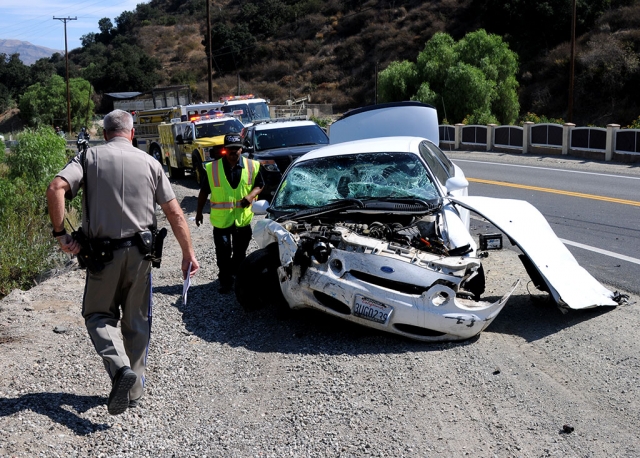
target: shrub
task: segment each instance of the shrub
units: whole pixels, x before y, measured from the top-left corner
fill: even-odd
[[[640,115],[638,118],[634,120],[631,124],[626,127],[629,129],[640,129]]]
[[[63,260],[64,256],[53,250],[56,241],[51,237],[51,228],[47,214],[45,190],[52,177],[65,165],[68,156],[64,140],[56,135],[51,127],[41,127],[35,130],[28,129],[20,133],[17,138],[17,144],[4,159],[6,169],[0,174],[0,298],[15,288],[29,288],[38,276]],[[75,199],[72,205],[79,209],[79,199]]]
[[[55,241],[51,236],[51,228],[45,213],[44,195],[40,195],[34,192],[30,185],[20,178],[10,183],[6,178],[0,178],[0,199],[2,203],[0,218],[0,297],[7,295],[14,288],[27,289],[33,285],[34,279],[45,271],[61,261],[60,256],[52,254]]]
[[[531,112],[527,112],[522,116],[520,122],[518,123],[521,127],[525,122],[532,122],[536,124],[548,123],[559,124],[563,124],[566,122],[561,118],[549,118],[544,115],[539,116],[536,114]]]
[[[310,116],[310,120],[314,122],[319,126],[323,128],[325,128],[329,126],[332,121],[332,119],[331,118],[323,117],[321,118],[312,116],[311,118]]]
[[[49,126],[42,126],[36,129],[26,129],[17,136],[17,144],[11,148],[11,152],[7,155],[6,160],[9,167],[9,178],[23,177],[28,183],[37,187],[43,192],[51,179],[63,168],[67,161],[66,146],[65,140],[55,134],[54,130]]]

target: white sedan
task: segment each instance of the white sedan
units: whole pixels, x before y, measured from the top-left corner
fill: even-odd
[[[482,214],[516,242],[525,254],[536,284],[551,294],[558,304],[573,308],[617,305],[617,298],[580,267],[537,210],[526,202],[466,196],[467,181],[462,174],[431,141],[418,137],[385,137],[340,143],[315,150],[301,157],[288,169],[270,206],[265,201],[254,203],[255,212],[266,211],[268,217],[255,223],[254,236],[260,248],[248,256],[236,281],[236,298],[247,309],[281,301],[292,309],[311,308],[363,325],[424,341],[462,340],[477,335],[489,325],[505,305],[517,282],[497,301],[492,303],[481,300],[485,285],[483,268],[476,244],[460,211],[462,207]]]

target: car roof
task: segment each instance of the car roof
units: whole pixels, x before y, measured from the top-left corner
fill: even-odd
[[[295,162],[300,162],[320,158],[351,154],[362,153],[399,152],[420,155],[418,147],[421,142],[430,140],[420,137],[384,137],[372,139],[357,140],[353,141],[340,143],[322,147],[314,150],[306,154],[300,158]]]
[[[277,122],[266,122],[258,123],[254,124],[255,130],[266,130],[284,128],[296,127],[309,126],[313,126],[317,124],[312,121],[279,121]]]
[[[217,117],[206,119],[204,119],[194,120],[190,122],[194,124],[199,124],[217,122],[227,121],[231,120],[235,120],[239,122],[236,117],[228,116],[224,116],[222,117]]]
[[[266,100],[261,98],[254,98],[250,99],[243,99],[227,101],[222,103],[221,105],[226,106],[255,103],[259,103],[263,102],[266,103]]]

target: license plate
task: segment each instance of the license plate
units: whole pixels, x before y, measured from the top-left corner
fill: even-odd
[[[393,310],[393,307],[384,304],[372,299],[360,295],[356,295],[355,302],[352,314],[355,316],[371,321],[383,324],[387,324]]]

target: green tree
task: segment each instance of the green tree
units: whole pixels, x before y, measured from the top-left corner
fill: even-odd
[[[408,100],[414,93],[415,84],[417,76],[417,69],[414,63],[408,61],[396,62],[391,63],[387,68],[380,73],[378,82],[381,99],[387,101],[397,101]]]
[[[415,66],[410,62],[392,62],[380,75],[380,92],[384,101],[393,101],[411,99],[433,104],[451,122],[460,122],[464,119],[494,122],[498,121],[505,124],[513,123],[517,118],[519,111],[519,105],[517,93],[518,85],[515,75],[518,70],[518,57],[499,36],[490,34],[481,29],[466,35],[457,43],[447,33],[437,33],[427,42],[423,51],[419,53]]]
[[[3,111],[8,108],[16,101],[18,97],[31,82],[29,67],[22,63],[19,57],[19,53],[15,53],[9,56],[4,53],[0,53],[0,107]]]
[[[63,168],[67,161],[65,140],[57,135],[52,127],[43,124],[35,129],[28,128],[18,134],[16,143],[11,149],[11,153],[6,156],[5,161],[9,168],[8,178],[15,180],[19,178],[25,180],[27,184],[31,185],[43,193],[51,179]]]
[[[66,83],[64,79],[57,75],[53,75],[47,83],[37,83],[29,87],[20,99],[19,105],[21,117],[29,124],[35,126],[43,124],[48,125],[59,124],[59,120],[67,120],[67,112]],[[91,99],[92,88],[88,81],[80,78],[71,78],[69,82],[71,103],[72,129],[77,130],[94,115],[94,105]]]
[[[49,80],[52,75],[56,74],[56,66],[52,63],[50,58],[41,58],[34,63],[30,66],[30,70],[31,80],[32,84],[39,83],[43,83]]]
[[[99,42],[90,42],[88,46],[74,56],[79,65],[83,67],[82,77],[91,82],[96,91],[101,92],[136,91],[144,91],[152,89],[161,80],[158,71],[161,67],[160,60],[151,57],[141,48],[136,45],[130,44],[124,36],[118,34],[109,45]],[[88,36],[83,39],[88,42]]]
[[[0,83],[0,112],[4,112],[12,106],[13,102],[10,91],[4,84]]]
[[[468,115],[473,115],[479,117],[482,115],[487,115],[491,113],[491,95],[494,89],[495,83],[487,78],[485,74],[478,68],[466,63],[461,62],[450,68],[447,74],[443,96],[447,110],[447,117],[455,122],[460,122]]]
[[[246,62],[250,61],[256,41],[256,39],[246,23],[239,23],[229,26],[221,20],[212,27],[212,40],[213,46],[207,44],[206,34],[202,42],[207,52],[211,48],[215,68],[223,72],[235,72]]]

